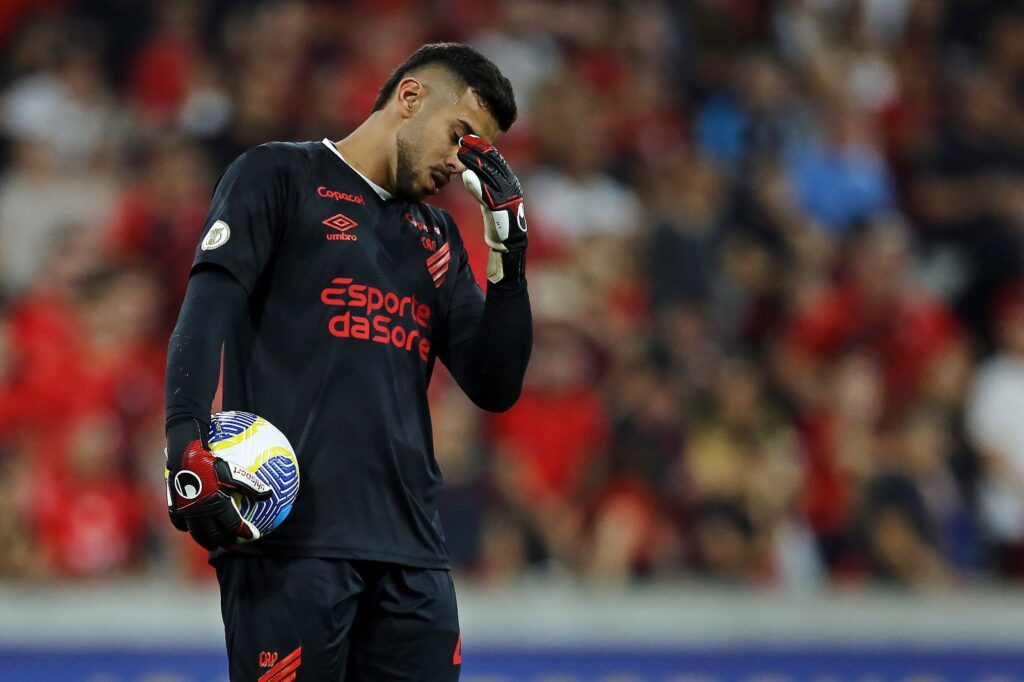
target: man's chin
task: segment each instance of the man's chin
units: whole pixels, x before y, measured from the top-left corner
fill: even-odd
[[[398,187],[395,192],[395,197],[401,200],[411,203],[420,203],[429,197],[434,195],[428,189],[415,187]]]

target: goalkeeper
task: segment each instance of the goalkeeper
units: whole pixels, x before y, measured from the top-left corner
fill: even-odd
[[[170,521],[209,550],[219,579],[231,680],[457,680],[462,657],[455,595],[436,500],[443,478],[433,454],[427,388],[438,357],[471,399],[484,410],[505,411],[518,399],[531,348],[532,322],[525,277],[527,227],[520,182],[491,142],[515,122],[516,106],[510,84],[490,61],[464,44],[425,44],[394,72],[381,89],[372,114],[340,142],[268,143],[245,152],[226,169],[216,186],[169,351],[166,386],[167,467],[172,478],[184,470],[202,481],[202,495],[188,500],[168,486]],[[303,484],[291,514],[274,533],[254,543],[226,492],[255,493],[217,464],[206,443],[209,418],[223,350],[223,409],[257,413],[281,429],[296,448]],[[422,202],[458,175],[482,207],[485,242],[491,247],[486,297],[474,281],[461,234],[448,213]]]

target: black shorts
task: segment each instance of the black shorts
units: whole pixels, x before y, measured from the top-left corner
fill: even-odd
[[[288,682],[292,680],[324,682],[457,681],[461,666],[461,644],[454,587],[448,570],[424,569],[374,562],[309,558],[289,558],[231,554],[215,560],[220,589],[231,682]]]

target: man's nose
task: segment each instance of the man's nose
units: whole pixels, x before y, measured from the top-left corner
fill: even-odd
[[[460,174],[467,169],[466,167],[458,157],[456,148],[456,152],[453,152],[446,161],[446,167],[450,170],[452,174]]]

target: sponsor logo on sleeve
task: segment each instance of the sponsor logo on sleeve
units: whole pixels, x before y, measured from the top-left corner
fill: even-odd
[[[229,225],[224,220],[217,220],[210,228],[205,237],[201,245],[202,251],[208,251],[216,249],[222,246],[228,242],[231,234]]]

